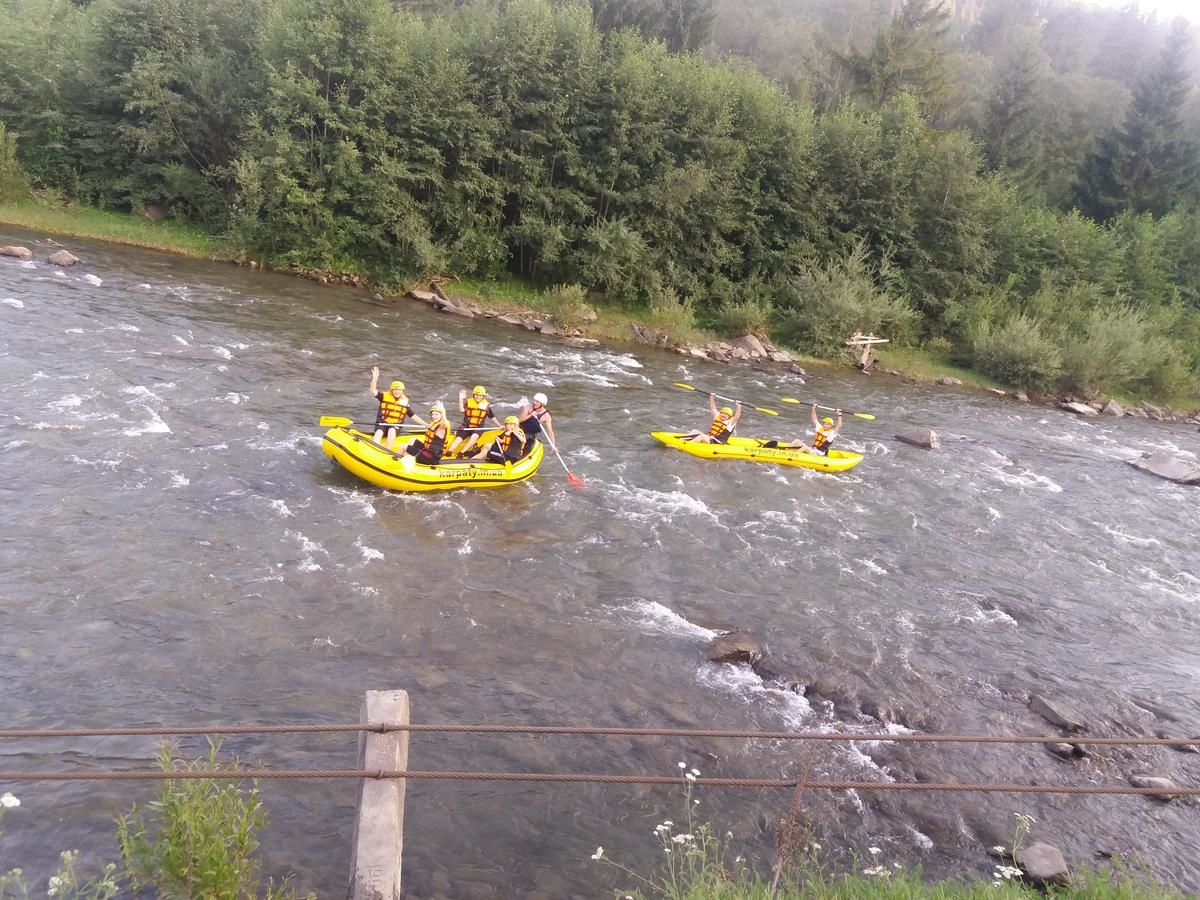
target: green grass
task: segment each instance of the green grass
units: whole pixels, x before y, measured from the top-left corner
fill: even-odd
[[[878,349],[877,354],[879,359],[878,368],[893,369],[916,381],[931,383],[942,377],[947,376],[958,378],[965,385],[981,389],[989,389],[1012,390],[1011,386],[1006,385],[982,373],[956,365],[941,357],[920,348],[912,347],[888,347]]]
[[[232,253],[221,241],[191,225],[175,221],[152,221],[144,217],[85,206],[65,206],[33,201],[0,204],[0,222],[55,235],[92,239],[170,252],[191,257],[227,260],[232,259]]]

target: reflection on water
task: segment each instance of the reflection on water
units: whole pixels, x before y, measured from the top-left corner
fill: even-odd
[[[67,271],[0,261],[0,448],[0,563],[6,587],[0,609],[0,709],[6,722],[35,726],[252,721],[347,721],[367,688],[409,689],[416,721],[833,728],[886,735],[882,706],[903,726],[936,731],[1046,733],[1024,704],[1029,689],[1047,691],[1084,709],[1095,733],[1196,733],[1200,591],[1194,529],[1200,493],[1147,479],[1120,462],[1155,446],[1198,454],[1196,435],[1144,422],[1088,421],[981,397],[841,374],[813,377],[803,395],[878,413],[874,425],[849,419],[844,443],[868,458],[849,476],[700,461],[654,444],[649,430],[705,425],[705,402],[669,386],[682,378],[767,402],[802,389],[782,375],[696,364],[659,352],[582,350],[432,313],[417,304],[372,304],[365,295],[267,274],[84,244],[85,266]],[[653,824],[680,812],[680,793],[651,788],[420,783],[409,786],[408,890],[412,896],[600,896],[614,882],[587,859],[595,846],[634,864],[654,864]],[[417,768],[668,773],[683,759],[707,774],[1117,783],[1136,770],[1195,781],[1189,757],[1168,750],[1103,752],[1087,763],[1064,764],[1037,747],[981,749],[877,744],[804,748],[772,742],[418,736],[411,758]],[[318,415],[370,415],[370,367],[378,364],[424,404],[482,380],[507,410],[537,390],[548,392],[566,461],[589,485],[572,490],[552,459],[534,481],[510,490],[425,497],[381,494],[331,467],[319,449]],[[1102,799],[812,796],[806,807],[835,865],[870,845],[935,874],[990,868],[981,848],[1009,838],[1013,811],[1034,814],[1041,832],[1086,866],[1098,850],[1138,850],[1155,871],[1190,889],[1200,885],[1193,847],[1200,833],[1191,807],[1127,798]],[[20,815],[6,819],[2,862],[48,874],[59,850],[79,846],[90,860],[113,855],[111,816],[152,791],[143,785],[25,785]],[[300,886],[327,895],[343,891],[355,793],[352,783],[264,784],[274,821],[265,841],[271,871],[296,870]],[[823,691],[806,696],[766,685],[749,672],[705,664],[699,651],[714,629],[733,624],[764,638],[777,662]],[[765,829],[790,798],[709,790],[699,806],[748,853],[769,859],[772,837]],[[65,743],[65,759],[30,741],[0,746],[4,768],[145,764],[155,747],[139,738]],[[352,737],[269,737],[229,740],[238,755],[273,766],[349,766],[355,761]],[[892,443],[891,434],[910,423],[937,427],[946,447],[929,453]],[[793,438],[807,424],[803,408],[787,421],[745,418],[743,432]]]

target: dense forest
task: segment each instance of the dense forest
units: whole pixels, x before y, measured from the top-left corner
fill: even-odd
[[[365,273],[384,285],[438,272],[584,286],[620,303],[667,310],[725,330],[763,329],[802,351],[832,355],[850,330],[879,331],[1027,388],[1080,394],[1196,395],[1200,364],[1200,53],[1185,22],[1162,22],[1134,7],[1106,9],[1057,0],[379,0],[0,0],[0,195],[26,192],[130,211],[159,206],[227,237],[244,255],[300,267]]]

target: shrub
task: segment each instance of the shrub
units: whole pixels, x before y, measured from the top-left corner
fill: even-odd
[[[663,287],[656,292],[649,305],[648,321],[652,328],[666,335],[672,344],[683,344],[691,339],[696,329],[694,304],[690,298],[681,298],[671,287]]]
[[[1062,359],[1058,347],[1044,335],[1037,321],[1021,314],[1011,318],[998,328],[987,323],[979,327],[973,343],[976,364],[984,372],[1006,382],[1037,391],[1052,391],[1062,371]]]
[[[716,310],[714,325],[722,333],[731,337],[735,337],[747,334],[756,334],[764,337],[768,335],[768,328],[772,315],[771,305],[763,299],[753,298],[739,301],[725,301]]]
[[[586,295],[583,287],[577,284],[564,284],[555,286],[546,292],[547,307],[554,322],[565,329],[579,326],[587,321],[592,310],[586,301]]]
[[[1133,393],[1145,391],[1160,395],[1169,395],[1186,383],[1188,376],[1186,362],[1178,346],[1162,334],[1151,317],[1139,310],[1123,306],[1092,309],[1087,315],[1079,338],[1068,342],[1063,353],[1064,387],[1092,398],[1106,392],[1125,391]]]
[[[866,247],[860,242],[847,256],[820,266],[808,265],[782,286],[777,321],[779,337],[790,345],[817,355],[833,358],[842,353],[844,340],[854,332],[871,333],[888,337],[895,343],[905,343],[915,327],[918,317],[905,298],[893,292],[884,273],[878,277],[868,264]]]
[[[120,816],[118,837],[122,861],[134,896],[147,889],[161,897],[283,898],[293,896],[293,891],[263,883],[255,853],[258,847],[257,834],[269,821],[255,785],[248,790],[235,780],[181,779],[162,782],[158,799],[143,810],[135,806],[128,816]],[[237,769],[239,764],[219,759],[219,744],[211,741],[208,757],[195,762],[177,760],[173,747],[164,744],[157,761],[164,771],[183,769]]]
[[[927,340],[924,345],[925,351],[930,355],[943,360],[949,360],[952,356],[954,352],[954,347],[951,341],[947,338],[943,336],[935,336]]]
[[[17,157],[16,146],[17,140],[15,136],[7,132],[4,123],[0,121],[0,202],[11,202],[27,197],[29,189],[28,181]]]

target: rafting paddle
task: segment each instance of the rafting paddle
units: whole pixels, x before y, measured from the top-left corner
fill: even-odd
[[[566,472],[568,483],[575,487],[584,488],[586,486],[582,479],[575,475],[567,466],[556,446],[551,444],[551,448]]]
[[[356,423],[349,418],[333,416],[321,416],[316,427],[338,427],[347,428],[351,427],[374,430],[378,428],[384,430],[395,428],[402,430],[423,431],[425,426],[413,424],[407,424],[398,426],[375,422],[362,422]],[[470,432],[486,432],[498,430],[496,426],[489,427],[458,429],[451,428],[452,433],[460,430]]]
[[[771,409],[755,406],[746,401],[722,395],[684,383],[677,382],[673,385],[686,390],[707,393],[712,393],[714,397],[730,402],[738,403],[742,403],[761,413],[772,416],[779,416],[778,411]]]
[[[782,397],[782,402],[789,404],[815,406],[820,409],[831,411],[836,411],[836,408],[788,397]],[[849,413],[847,414],[862,419],[872,421],[876,419],[875,415],[867,413]]]

